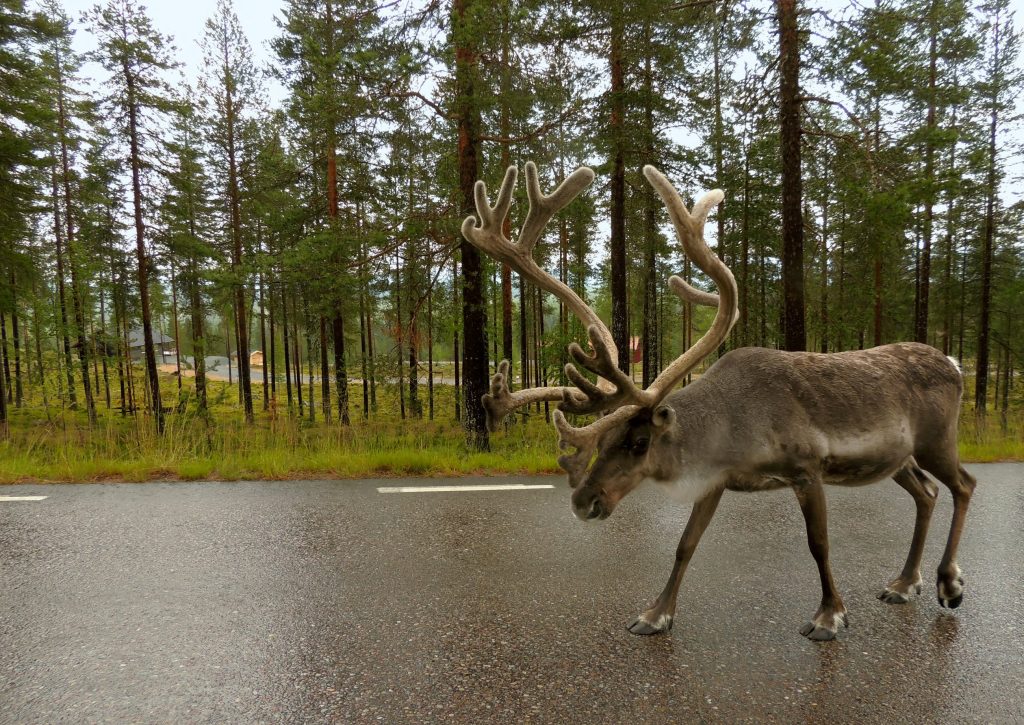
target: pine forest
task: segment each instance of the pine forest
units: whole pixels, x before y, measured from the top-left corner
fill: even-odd
[[[582,297],[611,328],[621,369],[643,387],[708,329],[715,311],[679,300],[666,283],[674,273],[706,292],[715,288],[682,254],[664,207],[640,171],[648,163],[665,173],[688,203],[707,189],[723,189],[726,198],[707,222],[705,239],[737,279],[740,315],[727,340],[693,375],[733,348],[751,346],[832,353],[906,340],[930,344],[958,361],[965,375],[960,444],[966,460],[1024,459],[1024,317],[1024,206],[1020,35],[1010,0],[861,0],[821,2],[723,0],[352,2],[286,0],[266,5],[276,33],[257,54],[231,0],[210,2],[195,52],[183,53],[137,0],[107,0],[83,11],[54,0],[0,0],[0,480],[219,479],[557,471],[551,403],[526,406],[489,433],[481,400],[501,360],[511,361],[511,388],[564,385],[568,343],[587,344],[586,326],[560,300],[474,248],[459,230],[475,209],[473,184],[484,179],[493,197],[508,166],[535,162],[545,193],[582,165],[594,168],[595,183],[551,220],[532,253],[537,264]],[[526,215],[527,198],[520,181],[506,232],[510,237]]]

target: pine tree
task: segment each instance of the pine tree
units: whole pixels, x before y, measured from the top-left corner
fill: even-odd
[[[322,191],[316,195],[316,212],[330,232],[324,240],[334,251],[327,261],[340,281],[345,278],[344,261],[352,255],[351,243],[356,216],[351,208],[342,210],[339,200],[346,187],[351,193],[346,197],[350,203],[358,203],[363,180],[359,175],[361,159],[365,157],[369,147],[362,124],[375,99],[380,99],[380,63],[390,55],[381,51],[380,20],[374,7],[367,2],[340,4],[332,0],[289,0],[279,25],[282,33],[272,44],[283,66],[277,73],[290,89],[289,115],[300,124],[300,140],[307,154],[313,159]],[[349,424],[348,380],[345,349],[345,313],[351,302],[343,284],[336,284],[326,291],[324,314],[329,318],[332,333],[338,419],[344,424]],[[386,108],[376,106],[375,111],[386,113]]]
[[[200,88],[209,105],[206,111],[209,138],[223,171],[220,181],[227,214],[226,227],[228,231],[234,306],[237,334],[238,375],[244,418],[251,424],[254,418],[250,373],[249,344],[251,305],[247,302],[248,272],[243,245],[241,182],[239,176],[244,150],[241,127],[260,99],[250,46],[242,30],[230,0],[219,0],[214,16],[207,20],[202,45],[204,56],[204,73],[200,83]]]
[[[117,157],[116,145],[109,129],[93,114],[90,119],[91,132],[82,156],[83,167],[79,188],[80,207],[79,222],[79,236],[88,255],[88,262],[94,286],[99,298],[100,327],[98,333],[91,336],[93,352],[99,357],[104,371],[104,389],[107,407],[111,407],[108,376],[108,366],[112,358],[116,358],[119,374],[119,382],[123,383],[126,352],[121,345],[117,322],[121,298],[128,292],[118,283],[116,271],[124,266],[125,252],[121,243],[126,229],[121,212],[127,199],[122,173],[123,161]],[[125,394],[122,389],[120,405],[123,413],[127,412]]]
[[[167,191],[161,207],[163,221],[167,234],[168,251],[178,270],[177,277],[183,288],[189,312],[197,411],[204,418],[208,413],[208,401],[205,359],[209,352],[206,316],[206,265],[216,256],[207,230],[214,228],[210,200],[211,182],[205,171],[207,165],[197,130],[200,126],[199,115],[191,94],[187,93],[177,106],[172,117],[173,136],[167,143],[171,166],[166,173]]]
[[[924,123],[911,130],[908,142],[918,147],[922,162],[913,184],[913,198],[921,207],[920,230],[921,241],[919,271],[916,288],[914,338],[920,342],[928,342],[929,314],[931,310],[933,245],[936,206],[939,193],[950,181],[943,177],[942,161],[956,144],[957,134],[951,127],[950,108],[962,102],[963,91],[958,82],[957,69],[976,55],[977,44],[968,7],[963,1],[940,3],[935,0],[919,0],[910,3],[907,9],[911,16],[910,31],[918,39],[919,49],[908,58],[908,71],[916,81],[907,85],[909,112],[924,115]]]
[[[782,169],[782,266],[784,337],[784,349],[794,351],[806,350],[804,308],[804,278],[801,154],[801,125],[799,76],[800,60],[800,45],[797,0],[777,0],[776,6],[780,43],[780,91],[779,102]]]
[[[57,32],[40,13],[28,11],[23,0],[4,0],[0,5],[0,147],[3,151],[0,163],[0,281],[0,309],[14,309],[17,278],[8,288],[12,273],[27,262],[22,246],[30,231],[29,219],[37,201],[33,177],[37,169],[46,165],[45,155],[36,153],[45,149],[43,130],[50,121],[42,77],[36,61],[37,45],[45,42]],[[0,440],[8,435],[8,418],[6,380],[0,380]]]
[[[1024,86],[1024,74],[1017,65],[1020,49],[1020,35],[1013,22],[1013,15],[1007,0],[993,0],[982,7],[986,18],[985,79],[980,85],[980,96],[989,120],[985,180],[985,206],[981,250],[981,289],[978,331],[975,389],[975,408],[980,416],[984,416],[987,408],[993,265],[999,210],[999,184],[1004,172],[1003,163],[999,156],[999,133],[1013,112],[1013,100]]]
[[[93,389],[89,376],[90,348],[87,339],[84,283],[80,278],[84,254],[78,234],[80,204],[77,195],[77,177],[73,168],[73,155],[77,152],[80,142],[76,119],[85,114],[84,103],[76,87],[80,61],[71,47],[72,28],[70,20],[54,0],[50,0],[45,7],[51,23],[60,30],[51,40],[42,56],[42,64],[47,77],[53,102],[55,167],[63,210],[64,256],[69,273],[73,318],[71,335],[75,338],[87,415],[91,424],[97,421]]]
[[[479,177],[480,115],[478,92],[480,50],[478,32],[482,17],[482,7],[479,0],[453,0],[451,7],[451,30],[450,43],[454,52],[454,111],[457,129],[457,153],[459,176],[459,206],[464,215],[475,214],[473,186]],[[462,371],[465,409],[464,423],[468,444],[475,450],[489,450],[489,443],[485,413],[481,400],[487,390],[489,367],[487,338],[486,307],[483,291],[483,266],[479,251],[468,240],[462,240],[460,247],[462,323],[463,339]]]
[[[155,31],[142,6],[131,0],[109,0],[105,6],[95,6],[85,15],[99,46],[93,57],[109,74],[107,86],[110,90],[102,101],[114,114],[119,138],[127,147],[127,158],[131,172],[138,281],[150,403],[157,431],[163,433],[164,417],[152,330],[152,314],[150,300],[150,260],[146,247],[146,198],[143,187],[143,176],[155,150],[147,142],[147,131],[155,125],[157,115],[167,112],[172,106],[171,95],[161,75],[177,66],[171,58],[170,39]]]

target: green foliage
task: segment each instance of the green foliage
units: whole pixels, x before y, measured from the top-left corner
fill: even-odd
[[[0,5],[0,281],[0,309],[11,309],[13,291],[5,284],[13,271],[26,279],[30,277],[33,266],[25,240],[32,226],[32,215],[38,208],[38,182],[40,172],[47,168],[52,159],[40,152],[45,146],[45,130],[52,120],[45,79],[36,61],[40,46],[58,35],[59,29],[38,12],[30,11],[23,0],[1,0]]]
[[[462,427],[448,416],[430,422],[398,419],[396,387],[392,385],[381,390],[380,413],[367,422],[356,420],[351,427],[310,423],[279,408],[275,416],[261,415],[254,426],[240,421],[236,386],[212,382],[209,419],[198,415],[189,385],[185,386],[184,398],[189,401],[184,412],[168,416],[166,432],[162,437],[143,418],[123,417],[116,411],[102,411],[99,424],[89,428],[83,413],[50,411],[49,418],[42,416],[38,398],[13,414],[11,439],[0,443],[0,484],[20,482],[279,479],[526,474],[558,474],[556,437],[542,413],[530,415],[526,423],[514,423],[492,437],[492,451],[465,455]],[[1005,427],[996,421],[981,424],[967,405],[961,419],[961,454],[965,461],[1024,460],[1024,390],[1019,386],[1014,393]],[[451,386],[437,386],[440,407],[451,410],[453,391]],[[161,385],[168,403],[176,393],[174,380],[166,376]],[[354,400],[358,395],[358,386],[353,385],[349,394]]]
[[[556,441],[542,416],[534,416],[528,425],[514,425],[496,438],[492,452],[464,456],[462,426],[449,418],[428,422],[398,421],[394,386],[382,391],[381,414],[369,422],[358,421],[350,427],[314,424],[279,410],[276,417],[260,416],[255,425],[246,425],[239,419],[236,387],[212,382],[209,419],[198,415],[191,401],[183,413],[169,416],[164,435],[160,435],[142,418],[122,417],[115,411],[104,412],[97,427],[89,427],[81,415],[66,411],[41,418],[38,400],[13,414],[11,439],[0,444],[0,484],[26,481],[177,480],[266,478],[283,479],[316,477],[349,478],[373,476],[526,473],[556,473]],[[450,386],[438,386],[439,396],[449,410],[453,392]],[[168,403],[176,388],[173,379],[165,378],[161,386]],[[184,399],[192,400],[192,391],[186,387]],[[356,397],[359,389],[353,385],[349,395]]]
[[[277,377],[277,421],[285,438],[332,471],[345,468],[329,454],[333,444],[372,468],[393,442],[435,452],[397,467],[437,470],[460,438],[453,418],[466,402],[452,387],[455,351],[479,353],[483,336],[467,340],[462,325],[465,296],[457,229],[466,210],[457,162],[470,139],[460,137],[455,113],[471,102],[478,173],[493,188],[507,165],[535,159],[546,191],[582,163],[598,167],[598,182],[554,219],[534,250],[537,262],[611,319],[608,254],[609,174],[616,151],[625,158],[627,329],[655,353],[646,364],[662,368],[707,328],[713,311],[681,305],[664,282],[677,273],[708,289],[707,280],[683,258],[662,210],[639,173],[645,162],[663,168],[688,200],[704,188],[722,187],[727,199],[707,225],[706,238],[736,274],[741,317],[727,346],[781,344],[781,245],[777,43],[771,15],[749,3],[479,1],[404,7],[319,0],[287,0],[279,17],[270,70],[288,93],[278,108],[264,98],[250,47],[228,0],[219,0],[206,24],[204,70],[198,93],[171,79],[173,49],[134,0],[110,0],[85,15],[100,47],[91,56],[106,72],[96,99],[82,96],[68,37],[75,27],[54,0],[38,16],[18,0],[0,2],[0,313],[6,316],[8,368],[13,362],[13,320],[20,322],[20,382],[32,402],[12,415],[15,438],[44,418],[78,427],[66,387],[84,359],[96,388],[115,388],[131,331],[143,322],[138,272],[149,272],[150,317],[183,354],[228,354],[244,329]],[[881,0],[824,11],[806,5],[802,46],[805,272],[809,348],[839,350],[922,336],[967,362],[988,348],[989,401],[1012,420],[1024,334],[1013,314],[1021,296],[1024,216],[1009,194],[1020,150],[1011,141],[1022,80],[1013,21],[1007,1]],[[141,457],[171,456],[183,478],[295,469],[291,454],[254,464],[232,458],[227,445],[248,445],[235,390],[213,380],[207,390],[211,419],[225,441],[203,453],[200,397],[190,379],[183,381],[184,413],[175,380],[163,382],[172,433],[188,443],[139,442],[137,424],[104,418],[103,438]],[[560,379],[568,341],[584,341],[585,331],[557,300],[512,276],[511,305],[503,310],[501,267],[484,260],[489,357],[503,356],[506,311],[516,372],[542,384]],[[78,230],[72,252],[86,340],[60,303],[53,228],[70,216]],[[55,75],[62,75],[68,118],[70,200],[51,199],[58,140]],[[266,414],[257,411],[249,460],[275,449]],[[447,378],[433,398],[434,424],[425,380],[428,356]],[[352,400],[352,432],[340,429],[336,404],[343,390]],[[526,214],[525,192],[520,183],[510,219],[513,239]],[[608,69],[614,35],[624,83],[612,93]],[[140,417],[147,408],[143,380],[136,370],[134,403]],[[129,231],[138,233],[144,264],[137,268]],[[330,426],[324,419],[322,377],[329,380]],[[992,229],[991,273],[986,280],[986,229]],[[301,407],[294,380],[297,360],[303,376]],[[456,86],[456,48],[462,48],[462,82]],[[112,448],[99,450],[94,460],[117,459]],[[375,424],[413,436],[388,438]],[[128,117],[138,111],[134,150]],[[368,425],[361,425],[364,377]],[[134,156],[140,179],[128,187]],[[253,400],[265,397],[258,373]]]

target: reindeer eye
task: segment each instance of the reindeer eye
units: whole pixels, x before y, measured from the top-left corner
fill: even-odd
[[[640,438],[635,440],[632,446],[632,453],[635,455],[642,455],[647,452],[649,445],[649,438]]]

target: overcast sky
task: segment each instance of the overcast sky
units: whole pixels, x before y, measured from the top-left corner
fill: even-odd
[[[204,22],[215,13],[216,0],[151,0],[144,3],[156,30],[173,37],[179,60],[183,65],[182,71],[192,84],[196,81],[202,62],[202,55],[198,44],[204,32]],[[274,17],[279,15],[285,0],[235,0],[234,7],[251,45],[256,65],[262,69],[272,60],[273,54],[268,45],[269,40],[279,33]],[[1004,187],[1012,201],[1023,196],[1019,175],[1024,171],[1024,159],[1014,153],[1007,161],[1011,178]],[[61,0],[66,10],[77,22],[83,12],[96,4],[97,0]],[[272,80],[266,80],[267,97],[272,105],[280,105],[285,97],[284,89]],[[94,44],[91,36],[85,28],[78,24],[75,42],[77,49],[83,51],[91,49]],[[1017,27],[1024,25],[1024,0],[1010,0]],[[842,7],[847,6],[848,0],[804,0],[807,6]],[[86,66],[83,70],[86,76],[101,73],[99,68]],[[1019,130],[1012,135],[1019,139]]]
[[[217,0],[152,0],[143,3],[155,29],[164,34],[172,36],[177,50],[178,60],[184,64],[182,70],[191,83],[195,81],[202,63],[202,55],[198,44],[204,32],[205,21],[214,14]],[[253,49],[254,60],[259,68],[263,66],[270,60],[272,53],[268,46],[268,41],[279,33],[274,17],[279,15],[284,0],[234,0],[235,11]],[[90,50],[95,46],[91,34],[79,23],[82,13],[97,4],[97,0],[61,0],[66,11],[76,22],[77,31],[74,44],[78,50]],[[283,96],[281,89],[271,86],[268,90],[271,101],[281,100]],[[87,75],[97,71],[86,68]]]

